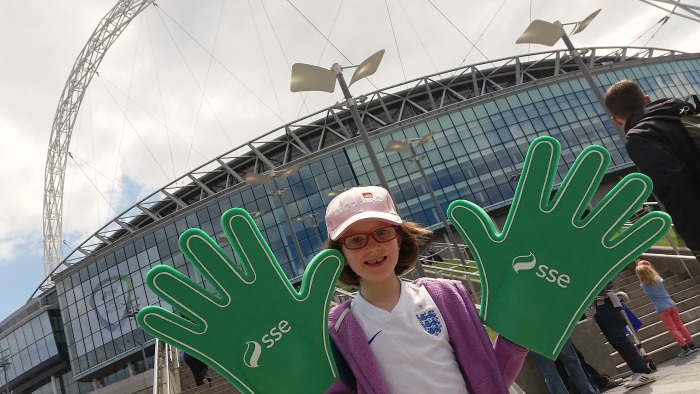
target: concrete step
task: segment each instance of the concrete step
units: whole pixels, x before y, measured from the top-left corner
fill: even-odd
[[[636,281],[627,285],[622,288],[615,288],[624,292],[629,296],[631,301],[638,300],[638,299],[647,297],[645,293],[641,289],[639,280]],[[681,275],[670,275],[662,276],[664,279],[664,286],[671,295],[674,291],[673,286],[677,285],[689,279],[689,277],[685,274]],[[698,279],[699,277],[692,279]],[[687,285],[683,287],[684,289]],[[679,287],[675,288],[678,289]]]
[[[677,302],[686,298],[689,298],[700,293],[700,275],[692,278],[683,278],[683,276],[678,275],[664,280],[664,285],[671,298]],[[633,293],[634,296],[630,302],[626,303],[627,307],[637,314],[637,309],[646,305],[651,305],[649,298],[640,289]]]
[[[627,293],[631,300],[626,304],[642,322],[643,326],[637,334],[641,342],[642,347],[656,364],[675,358],[680,350],[678,345],[661,321],[649,299],[641,290],[639,286],[639,281],[634,272],[635,264],[630,264],[621,271],[613,280],[615,290]],[[660,274],[664,279],[664,286],[677,304],[682,320],[694,338],[700,337],[700,276],[697,275],[691,278],[688,273],[677,270],[675,274],[669,270],[660,270]],[[617,352],[604,338],[600,332],[601,339],[608,351],[618,373],[623,375],[630,373],[629,369]]]
[[[634,284],[635,282],[638,283],[638,279],[634,271],[633,265],[629,265],[617,274],[613,279],[615,289],[623,289],[629,286]]]
[[[661,276],[664,278],[664,285],[671,295],[674,291],[672,287],[689,279],[695,279],[700,278],[700,276],[691,278],[685,273],[676,275],[669,273]],[[646,297],[646,296],[641,289],[639,281],[637,281],[627,286],[622,290],[627,293],[630,299],[634,300],[639,298]],[[682,288],[689,287],[689,283],[684,285],[676,288]]]
[[[179,367],[181,383],[181,390],[182,394],[214,394],[225,393],[236,394],[240,392],[230,384],[227,380],[222,377],[214,370],[210,369],[209,374],[212,378],[212,382],[209,384],[206,383],[201,386],[195,386],[194,379],[188,366],[184,364]]]
[[[651,358],[655,364],[661,363],[675,358],[680,350],[679,346],[671,335],[665,328],[662,323],[658,323],[663,327],[663,331],[651,337],[642,340],[642,347]],[[688,322],[682,313],[681,317],[696,343],[700,340],[700,319],[696,319]],[[622,359],[616,351],[611,356],[617,368],[618,373],[624,373],[630,371],[627,365]],[[696,310],[700,311],[699,306]]]
[[[689,322],[697,318],[698,313],[696,308],[700,305],[700,288],[694,288],[687,291],[688,297],[680,298],[677,299],[683,300],[676,303],[676,307],[677,307],[681,316],[687,318]],[[652,305],[645,305],[632,312],[639,318],[643,325],[641,330],[650,330],[655,323],[661,321],[659,315],[655,310]],[[648,312],[644,314],[639,312]]]
[[[640,340],[643,348],[649,355],[654,355],[652,358],[655,363],[660,363],[674,358],[680,349],[674,339],[660,320],[657,313],[653,312],[652,314],[643,317],[642,320],[646,324],[637,332],[637,336]],[[700,296],[695,296],[678,303],[681,319],[693,337],[700,335]],[[606,341],[606,345],[612,350],[611,356],[619,372],[629,371],[629,369],[617,352]]]

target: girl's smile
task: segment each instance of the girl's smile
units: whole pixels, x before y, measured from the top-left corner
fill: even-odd
[[[369,282],[381,283],[387,280],[395,281],[395,274],[394,270],[398,261],[399,251],[399,237],[395,236],[396,229],[390,226],[387,231],[387,223],[379,220],[368,219],[354,223],[344,232],[349,235],[343,237],[342,250],[348,265],[361,279],[363,286]],[[358,248],[349,248],[345,245],[354,246],[357,238],[362,237],[361,241],[365,241],[364,236],[366,236],[366,244]],[[389,241],[380,242],[376,239],[383,240],[385,236]],[[387,236],[384,231],[390,232]]]

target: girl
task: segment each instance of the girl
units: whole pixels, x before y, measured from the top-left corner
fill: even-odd
[[[335,393],[347,392],[370,393],[444,392],[455,393],[507,393],[522,366],[527,350],[500,337],[492,344],[466,291],[460,282],[423,278],[410,283],[399,280],[399,276],[412,268],[417,262],[420,246],[430,234],[429,230],[401,219],[388,192],[380,187],[354,187],[335,197],[327,207],[326,220],[329,237],[326,247],[341,251],[346,263],[339,280],[344,284],[360,287],[356,298],[333,308],[329,314],[329,330],[340,378],[328,391]]]
[[[691,335],[680,319],[679,313],[675,303],[670,297],[663,284],[663,280],[648,261],[640,260],[635,270],[636,274],[640,281],[640,286],[642,290],[650,299],[661,320],[676,341],[682,348],[677,357],[682,358],[689,354],[698,350],[694,343]]]

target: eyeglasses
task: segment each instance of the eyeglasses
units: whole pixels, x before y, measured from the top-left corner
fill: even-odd
[[[340,239],[339,242],[343,244],[348,249],[357,249],[365,247],[367,245],[370,235],[379,243],[384,243],[392,240],[397,237],[397,226],[387,226],[375,230],[371,232],[354,234]]]

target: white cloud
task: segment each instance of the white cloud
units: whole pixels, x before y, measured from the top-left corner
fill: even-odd
[[[264,11],[260,2],[161,2],[134,20],[108,52],[90,86],[77,119],[70,150],[76,160],[69,160],[66,173],[64,219],[67,241],[74,246],[131,204],[206,160],[298,117],[321,109],[340,99],[341,94],[310,93],[302,112],[302,95],[289,92],[289,66],[297,61],[329,67],[334,63],[359,62],[382,47],[388,51],[376,75],[351,87],[358,94],[434,72],[458,66],[469,53],[465,64],[486,60],[479,52],[493,59],[520,53],[545,51],[549,48],[513,44],[532,18],[552,21],[581,19],[600,7],[604,10],[586,31],[572,38],[576,46],[627,46],[666,13],[636,0],[572,2],[553,0],[531,2],[497,1],[479,3],[448,0],[432,1],[449,21],[428,3],[401,0],[389,3],[390,21],[385,3],[372,0],[344,1],[336,19],[339,3],[297,0],[292,2],[323,34],[329,34],[335,50],[323,37],[286,2],[266,3]],[[0,3],[0,47],[4,55],[0,67],[0,130],[4,139],[0,149],[0,175],[7,192],[0,194],[0,262],[17,266],[21,264],[42,265],[41,246],[44,165],[52,122],[63,87],[75,60],[101,18],[114,6],[115,0],[49,2],[32,0]],[[648,45],[696,52],[698,23],[673,16]],[[112,181],[129,186],[129,192],[112,186]],[[640,46],[651,36],[647,35],[634,43]],[[469,48],[481,36],[476,51]],[[202,103],[202,89],[208,99]],[[176,26],[171,17],[187,31]]]

